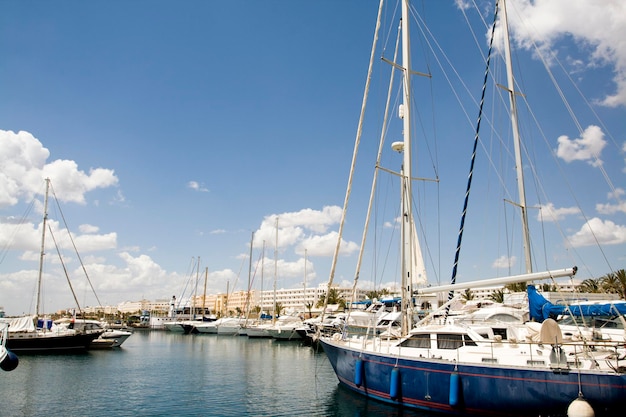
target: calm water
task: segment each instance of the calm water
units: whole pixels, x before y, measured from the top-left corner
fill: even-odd
[[[317,353],[297,342],[283,342],[270,339],[251,339],[235,336],[199,335],[180,335],[162,331],[137,331],[125,343],[121,349],[112,351],[93,351],[76,355],[20,355],[19,367],[11,372],[0,371],[0,416],[256,416],[395,416],[422,417],[426,415],[398,409],[361,397],[338,386],[336,377],[324,353]]]

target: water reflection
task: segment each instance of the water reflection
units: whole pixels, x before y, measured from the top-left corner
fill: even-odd
[[[324,415],[330,417],[366,417],[370,416],[383,417],[435,417],[435,414],[392,406],[375,400],[369,399],[342,386],[337,385],[333,391],[331,398],[326,407]]]
[[[81,355],[23,355],[20,359],[20,366],[10,373],[0,373],[1,416],[47,417],[53,415],[88,416],[179,416],[288,417],[297,416],[330,417],[381,416],[424,417],[428,414],[396,408],[364,397],[339,386],[326,355],[300,343],[217,335],[183,335],[154,331],[136,333],[117,351],[91,351]]]

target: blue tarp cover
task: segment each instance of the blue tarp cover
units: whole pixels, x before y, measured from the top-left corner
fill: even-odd
[[[615,303],[611,303],[576,305],[555,305],[539,294],[534,286],[530,285],[527,288],[529,304],[529,310],[530,318],[538,322],[542,322],[549,317],[555,317],[559,315],[568,314],[578,317],[582,316],[586,317],[601,316],[614,316],[626,314],[626,303],[619,301]]]

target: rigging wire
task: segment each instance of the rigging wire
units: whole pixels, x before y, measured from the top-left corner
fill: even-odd
[[[71,291],[75,302],[79,311],[82,316],[82,310],[79,302],[69,277],[68,272],[59,249],[56,239],[53,234],[52,227],[48,223],[48,228],[61,263],[66,278]]]
[[[99,299],[94,287],[93,286],[77,248],[64,215],[61,209],[60,204],[56,195],[53,187],[50,181],[50,187],[56,204],[64,224],[68,233],[69,238],[82,268],[91,289],[100,307],[103,306]],[[56,240],[55,243],[56,246]],[[57,249],[58,252],[58,246]]]
[[[378,180],[379,169],[384,145],[391,99],[395,76],[395,70],[392,68],[387,94],[382,128],[377,156],[370,194],[367,212],[364,226],[356,269],[354,277],[353,286],[350,297],[350,306],[356,297],[357,286],[364,253],[365,244],[367,237],[368,226],[370,221],[374,200],[376,187]],[[399,25],[396,40],[393,62],[396,62],[398,56],[401,36],[401,27]]]
[[[530,42],[534,52],[541,62],[561,100],[581,136],[585,132],[558,82],[549,62],[556,62],[562,70],[566,77],[599,123],[617,147],[615,140],[588,101],[552,50],[547,50],[539,47],[537,40],[531,38]],[[545,133],[538,122],[536,114],[531,109],[526,97],[522,97],[529,113],[538,129],[566,185],[574,202],[585,222],[585,226],[592,236],[598,249],[610,270],[615,271],[608,259],[597,235],[589,223],[590,219],[584,211],[581,203],[577,197],[573,187],[565,174],[562,166],[559,162],[558,156],[549,142]],[[594,152],[594,167],[599,169],[612,194],[621,205],[621,198],[598,156]],[[592,275],[584,261],[578,254],[573,243],[561,227],[554,213],[550,210],[548,211],[553,215],[550,219],[555,225],[563,238],[569,245],[569,249],[580,259],[576,263],[583,266]],[[530,164],[535,178],[539,178],[535,166]],[[546,192],[539,183],[538,187],[542,192],[547,201]],[[526,20],[520,19],[522,23],[527,24]],[[535,33],[528,29],[527,33]]]
[[[328,290],[325,297],[323,310],[321,316],[322,321],[328,304],[330,289],[333,283],[335,271],[345,223],[346,213],[351,192],[355,166],[362,133],[364,115],[368,98],[375,52],[380,26],[384,0],[380,0],[373,42],[371,52],[366,84],[364,92],[354,148],[349,177],[343,207],[341,219],[339,227],[337,243],[334,252],[328,282]]]
[[[25,224],[27,219],[29,215],[32,211],[35,203],[37,201],[34,197],[26,208],[24,212],[16,226],[13,228],[11,235],[7,238],[5,243],[0,252],[0,264],[2,264],[6,257],[9,251],[9,248],[13,242],[16,235],[21,227]]]
[[[494,35],[498,13],[498,9],[496,5],[489,48],[487,56],[486,66],[479,107],[479,113],[477,118],[474,142],[467,185],[460,224],[451,280],[451,284],[456,284],[456,279],[459,259],[466,215],[468,206],[471,186],[473,176],[476,157],[476,151],[478,146],[480,135],[480,129],[483,112],[484,102],[489,74],[489,68],[493,46]],[[454,291],[450,291],[448,295],[448,302],[454,297]],[[449,310],[448,306],[444,316],[444,322],[446,321]]]

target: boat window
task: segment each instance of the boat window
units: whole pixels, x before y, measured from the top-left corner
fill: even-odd
[[[599,317],[601,318],[596,318],[593,323],[595,328],[605,328],[620,329],[624,327],[615,319],[606,319]]]
[[[407,339],[402,342],[400,346],[403,347],[419,348],[430,349],[431,345],[430,344],[430,334],[417,334],[419,335],[414,335]]]
[[[463,346],[463,334],[437,334],[437,344],[438,348],[443,349],[457,349]]]
[[[507,340],[507,329],[505,328],[492,328],[494,336],[501,336],[502,340]]]
[[[496,314],[490,317],[489,319],[495,321],[502,322],[517,323],[521,321],[516,316],[511,314],[502,313],[500,314]]]
[[[597,328],[614,328],[619,329],[623,328],[622,324],[616,317],[612,316],[601,316],[593,317],[590,323],[589,318],[574,317],[568,316],[564,316],[559,320],[559,324],[564,325],[576,325],[578,326],[583,325],[592,327]]]
[[[464,340],[465,346],[477,346],[476,342],[475,341],[471,339],[469,335],[464,335]]]
[[[379,322],[379,326],[387,326],[391,325],[393,327],[399,327],[400,325],[401,324],[394,320],[392,320],[384,319]]]

